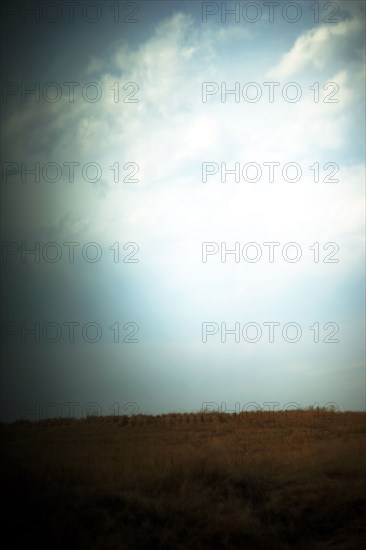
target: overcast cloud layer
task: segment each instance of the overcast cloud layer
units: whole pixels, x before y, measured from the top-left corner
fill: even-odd
[[[225,403],[229,410],[236,404],[276,402],[281,409],[291,401],[303,406],[333,402],[341,409],[365,409],[364,299],[365,63],[365,2],[337,2],[336,22],[324,21],[331,11],[320,1],[319,23],[305,1],[296,3],[303,9],[298,21],[291,23],[276,11],[273,23],[261,2],[262,17],[254,23],[228,16],[221,22],[221,3],[210,3],[218,12],[203,19],[201,2],[139,2],[136,23],[114,23],[105,1],[101,20],[91,24],[78,15],[72,25],[64,16],[58,23],[21,23],[17,12],[9,13],[5,36],[10,47],[3,61],[2,157],[2,324],[4,348],[2,366],[2,413],[7,419],[23,406],[50,403],[96,403],[104,413],[116,402],[132,410],[153,413],[201,409],[203,402]],[[30,334],[21,341],[21,324],[46,326],[51,321],[63,327],[62,339],[52,344],[42,332],[39,344]],[[29,254],[21,262],[20,242],[29,248],[55,242],[63,254],[55,263]],[[93,344],[80,336],[81,327],[90,321],[102,327],[101,339]],[[137,342],[113,342],[112,324],[119,322],[124,337],[138,325]],[[48,82],[57,82],[62,92],[58,101],[46,101],[41,94]],[[82,257],[81,249],[93,241],[103,253],[96,263]],[[40,102],[29,93],[21,100],[21,86],[33,87],[40,81]],[[232,330],[240,322],[240,342],[230,333],[222,343],[221,322]],[[30,168],[38,161],[41,170],[39,183],[32,174],[22,174],[22,163]],[[291,322],[301,327],[301,337],[295,343],[295,329],[290,327],[287,340],[282,334],[283,326]],[[231,171],[240,162],[239,182],[232,173],[222,182],[221,162]],[[65,323],[79,322],[74,343],[70,343]],[[255,326],[243,337],[242,328],[248,323],[257,323],[263,332],[257,343]],[[99,101],[86,100],[81,91],[88,82],[99,83],[87,89],[91,99],[100,91]],[[221,258],[222,247],[233,250],[237,242],[241,255]],[[41,167],[51,162],[63,168],[58,178],[55,165],[43,176]],[[73,103],[66,82],[78,82]],[[82,166],[98,162],[99,175],[92,166],[83,179]],[[302,168],[298,182],[294,166],[282,175],[287,162]],[[75,262],[69,263],[70,243],[75,243]],[[279,163],[270,182],[268,163]],[[274,341],[270,343],[268,324],[275,323]],[[285,243],[298,243],[288,249],[288,260],[282,256]],[[273,262],[269,261],[269,244],[276,243]],[[120,243],[120,261],[115,262],[115,243]],[[240,94],[220,95],[224,86]],[[78,163],[71,182],[70,162]],[[210,254],[202,261],[202,242]],[[315,342],[315,323],[319,323],[319,342]],[[257,163],[248,168],[246,181],[242,169],[248,163]],[[210,333],[204,343],[202,322]],[[269,83],[273,83],[273,101],[269,101]],[[122,262],[127,255],[139,262]],[[252,101],[259,89],[262,97]],[[292,260],[300,248],[301,258]],[[116,182],[116,162],[120,171]]]

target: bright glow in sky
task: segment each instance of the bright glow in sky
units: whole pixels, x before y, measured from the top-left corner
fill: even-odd
[[[219,10],[202,22],[203,2],[138,2],[137,23],[113,23],[111,12],[104,9],[100,20],[92,25],[77,15],[73,25],[64,17],[57,23],[27,23],[25,35],[15,13],[9,15],[7,31],[26,43],[25,51],[16,43],[5,60],[3,80],[12,83],[5,90],[2,144],[2,228],[3,242],[56,243],[64,252],[59,262],[35,261],[30,254],[22,264],[20,251],[3,261],[2,326],[5,337],[1,399],[6,417],[10,402],[13,408],[55,402],[64,408],[64,402],[98,403],[105,414],[112,404],[135,402],[142,413],[200,410],[203,402],[227,403],[227,410],[251,402],[278,402],[278,409],[293,401],[302,406],[335,402],[341,410],[365,408],[365,285],[364,199],[365,195],[365,1],[336,1],[337,13],[331,16],[326,2],[319,2],[319,23],[307,2],[296,2],[302,13],[293,24],[276,12],[272,23],[261,1],[262,17],[255,23],[229,16],[221,22],[221,2],[211,4]],[[59,342],[20,340],[21,323],[57,323],[65,328]],[[61,178],[54,183],[28,174],[21,183],[21,162],[29,166],[53,162],[63,167]],[[137,323],[139,343],[113,343],[112,324]],[[81,326],[92,321],[102,328],[102,338],[94,344],[80,338]],[[83,243],[97,242],[103,256],[95,264],[80,257]],[[63,91],[58,102],[42,100],[43,85],[55,81]],[[242,330],[247,323],[258,323],[263,333],[258,342],[245,341]],[[87,82],[96,82],[102,97],[96,102],[87,101],[80,93]],[[29,94],[21,101],[21,82],[32,88],[38,80],[42,89],[39,103]],[[83,180],[81,167],[90,162],[100,165],[100,180],[93,183],[94,167]],[[287,323],[297,323],[302,335],[295,343],[291,327],[286,341],[281,332]],[[64,322],[80,322],[74,344],[69,342]],[[222,343],[222,322],[231,330],[240,322],[239,342],[232,333]],[[138,244],[137,263],[123,263],[123,257],[136,251],[132,245],[123,251],[124,243]],[[75,263],[67,262],[67,242],[77,242]],[[78,82],[72,103],[66,82]],[[113,262],[113,246],[120,242],[120,262]],[[203,323],[210,323],[211,334],[202,342]],[[273,342],[269,342],[269,322],[277,323]],[[73,183],[68,168],[70,162],[77,162]],[[276,243],[273,262],[269,261],[269,244]],[[9,322],[16,323],[20,332],[11,336]],[[337,342],[326,342],[335,326]],[[240,252],[222,258],[224,248]],[[215,253],[202,260],[202,248]],[[87,92],[92,99],[97,89],[93,86]],[[256,338],[253,326],[246,340]],[[315,342],[315,329],[319,325],[319,342]],[[131,332],[131,326],[122,332],[122,338]],[[275,170],[270,182],[270,162]],[[250,261],[260,251],[258,262]],[[290,261],[300,251],[299,261]]]

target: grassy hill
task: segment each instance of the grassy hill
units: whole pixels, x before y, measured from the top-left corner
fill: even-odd
[[[342,550],[363,548],[366,540],[366,417],[364,413],[330,411],[315,409],[289,412],[260,412],[233,414],[211,413],[93,417],[79,420],[68,419],[46,420],[34,423],[21,421],[0,426],[2,503],[5,507],[3,536],[8,532],[12,545],[35,544],[37,548],[120,549],[199,549],[261,548],[280,550],[293,548]]]

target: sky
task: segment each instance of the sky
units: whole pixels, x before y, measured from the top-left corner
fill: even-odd
[[[167,1],[107,2],[80,2],[73,7],[63,2],[3,2],[1,120],[1,304],[2,353],[1,370],[1,417],[2,421],[96,414],[161,414],[175,411],[281,409],[333,405],[339,410],[365,410],[365,2],[215,2]]]

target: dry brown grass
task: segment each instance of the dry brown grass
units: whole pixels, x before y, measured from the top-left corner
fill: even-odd
[[[7,511],[6,521],[15,545],[35,543],[39,548],[122,549],[213,549],[217,548],[316,549],[342,550],[363,548],[366,541],[365,519],[366,495],[366,415],[362,413],[342,413],[323,410],[306,410],[290,412],[261,412],[240,414],[204,413],[151,416],[89,418],[85,420],[62,419],[30,423],[21,422],[1,426],[2,452],[1,457],[2,495]]]

